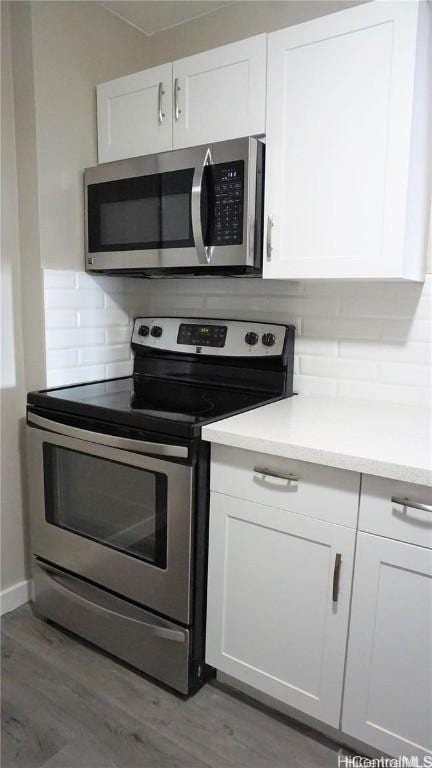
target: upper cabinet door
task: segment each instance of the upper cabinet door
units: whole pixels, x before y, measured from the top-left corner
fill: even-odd
[[[258,36],[185,58],[173,63],[174,90],[174,149],[179,148],[264,133],[265,127],[266,53],[267,35],[263,34]]]
[[[98,140],[98,159],[100,163],[164,151],[172,150],[172,64],[169,63],[129,75],[97,86]]]
[[[431,65],[428,38],[431,10],[427,3],[372,2],[270,34],[268,42],[266,200],[267,251],[264,261],[264,278],[348,278],[423,279],[427,237],[429,180],[427,107],[430,90]]]

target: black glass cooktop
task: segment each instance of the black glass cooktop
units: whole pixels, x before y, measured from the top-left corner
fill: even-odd
[[[144,379],[136,383],[131,376],[123,379],[119,379],[30,393],[28,397],[28,403],[42,408],[119,424],[126,424],[155,431],[186,436],[197,436],[202,425],[252,408],[278,398],[261,393],[254,393],[218,387],[190,385],[173,381],[153,379]]]

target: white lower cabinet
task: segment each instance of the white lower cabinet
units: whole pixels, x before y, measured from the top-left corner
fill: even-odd
[[[390,755],[422,755],[432,752],[432,550],[359,531],[356,557],[342,724],[342,731]],[[426,522],[418,524],[427,536]]]
[[[207,637],[206,659],[208,663],[227,674],[334,727],[339,727],[355,540],[355,529],[322,521],[313,517],[211,491]]]

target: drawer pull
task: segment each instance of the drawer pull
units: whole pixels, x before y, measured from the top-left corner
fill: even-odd
[[[412,501],[406,498],[394,496],[390,498],[392,503],[419,510],[427,512],[432,513],[432,505],[428,505]]]
[[[287,482],[291,486],[296,486],[301,478],[297,475],[292,473],[274,470],[266,468],[260,467],[254,467],[254,474],[260,475],[262,478],[269,477],[281,479]]]
[[[121,613],[108,607],[94,601],[88,597],[82,595],[74,590],[72,585],[67,584],[67,574],[61,574],[39,562],[38,567],[48,578],[54,582],[58,589],[68,595],[72,599],[105,615],[137,624],[146,629],[151,633],[159,637],[175,642],[184,643],[186,639],[184,632],[176,630],[163,626],[161,621],[156,618],[152,623],[134,617],[126,613]]]
[[[333,577],[332,600],[334,602],[338,602],[339,586],[340,570],[341,566],[342,556],[340,553],[336,553],[335,558]]]

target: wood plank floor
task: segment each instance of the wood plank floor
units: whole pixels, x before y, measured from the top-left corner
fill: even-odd
[[[30,607],[26,605],[4,617],[2,623],[2,767],[10,768],[336,768],[339,746],[285,717],[277,715],[239,695],[233,695],[216,684],[209,684],[187,701],[169,692],[75,637],[34,617]]]

